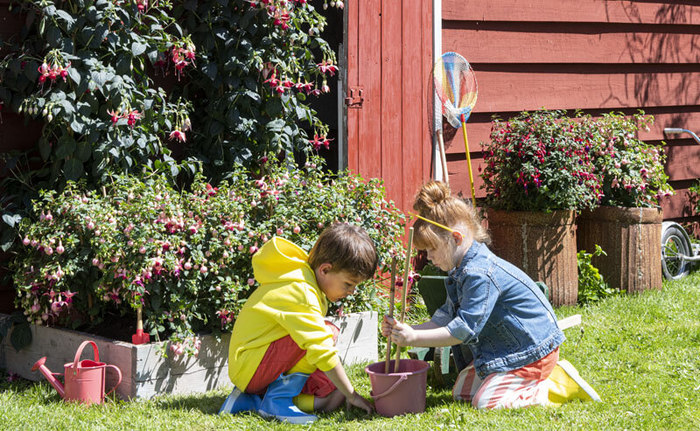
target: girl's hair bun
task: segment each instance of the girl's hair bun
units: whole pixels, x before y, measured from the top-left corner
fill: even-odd
[[[432,213],[436,207],[440,205],[451,197],[451,192],[449,186],[443,182],[437,181],[432,181],[423,185],[423,186],[416,196],[413,208],[420,213]]]

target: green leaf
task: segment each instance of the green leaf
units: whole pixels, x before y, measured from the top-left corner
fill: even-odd
[[[134,56],[138,56],[144,53],[148,47],[148,45],[138,42],[133,42],[131,46],[131,51]]]
[[[75,132],[78,133],[82,133],[83,129],[83,124],[78,118],[74,118],[70,125],[71,129]]]
[[[216,63],[210,62],[212,63],[205,64],[202,68],[202,70],[206,76],[210,78],[213,82],[215,80],[217,75],[218,69]]]
[[[77,85],[79,85],[81,81],[81,76],[77,69],[73,67],[68,67],[68,72],[69,76],[73,82]]]
[[[21,215],[17,214],[2,214],[2,219],[5,223],[11,227],[13,227],[21,221],[22,217]]]
[[[75,158],[71,158],[66,161],[64,168],[64,174],[66,179],[75,181],[79,179],[82,175],[84,171],[83,168],[83,164],[79,160]]]
[[[74,153],[77,158],[83,163],[88,161],[92,154],[92,149],[90,144],[86,141],[80,141],[77,145],[77,149]]]
[[[39,142],[39,150],[42,160],[46,161],[50,157],[51,151],[52,150],[51,145],[47,139],[41,139]]]
[[[16,238],[16,234],[13,230],[9,229],[5,229],[2,234],[2,238],[0,240],[0,247],[4,253],[11,248]],[[3,338],[0,336],[0,340]]]
[[[55,156],[60,159],[62,159],[72,155],[74,152],[76,147],[76,143],[70,136],[64,135],[59,141],[56,149]]]
[[[30,326],[26,322],[22,324],[15,325],[12,331],[10,338],[11,344],[18,353],[22,349],[30,345],[32,341],[32,334]]]

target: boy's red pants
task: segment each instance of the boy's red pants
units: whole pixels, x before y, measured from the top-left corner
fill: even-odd
[[[288,371],[305,356],[306,351],[301,349],[292,339],[290,335],[288,335],[271,343],[251,380],[245,389],[245,393],[263,395],[269,385],[283,373]],[[309,394],[321,398],[327,396],[337,388],[323,371],[316,369],[309,377],[301,392],[303,394]],[[337,341],[339,330],[334,324],[326,321],[326,324],[333,334],[333,341]]]

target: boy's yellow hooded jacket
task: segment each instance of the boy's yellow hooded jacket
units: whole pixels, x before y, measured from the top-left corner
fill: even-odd
[[[327,371],[335,367],[340,361],[333,343],[332,334],[326,328],[324,321],[328,306],[327,299],[318,286],[314,272],[308,263],[308,254],[294,243],[279,237],[273,237],[253,256],[252,261],[255,277],[260,285],[245,303],[236,319],[232,333],[229,350],[229,376],[234,385],[244,391],[258,367],[269,345],[273,342],[288,335],[306,352],[305,359],[322,371]]]

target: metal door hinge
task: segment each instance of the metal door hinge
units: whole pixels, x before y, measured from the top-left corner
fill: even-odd
[[[345,103],[348,108],[361,109],[363,104],[364,98],[364,91],[362,87],[356,86],[354,87],[350,87],[347,97],[345,97]]]

